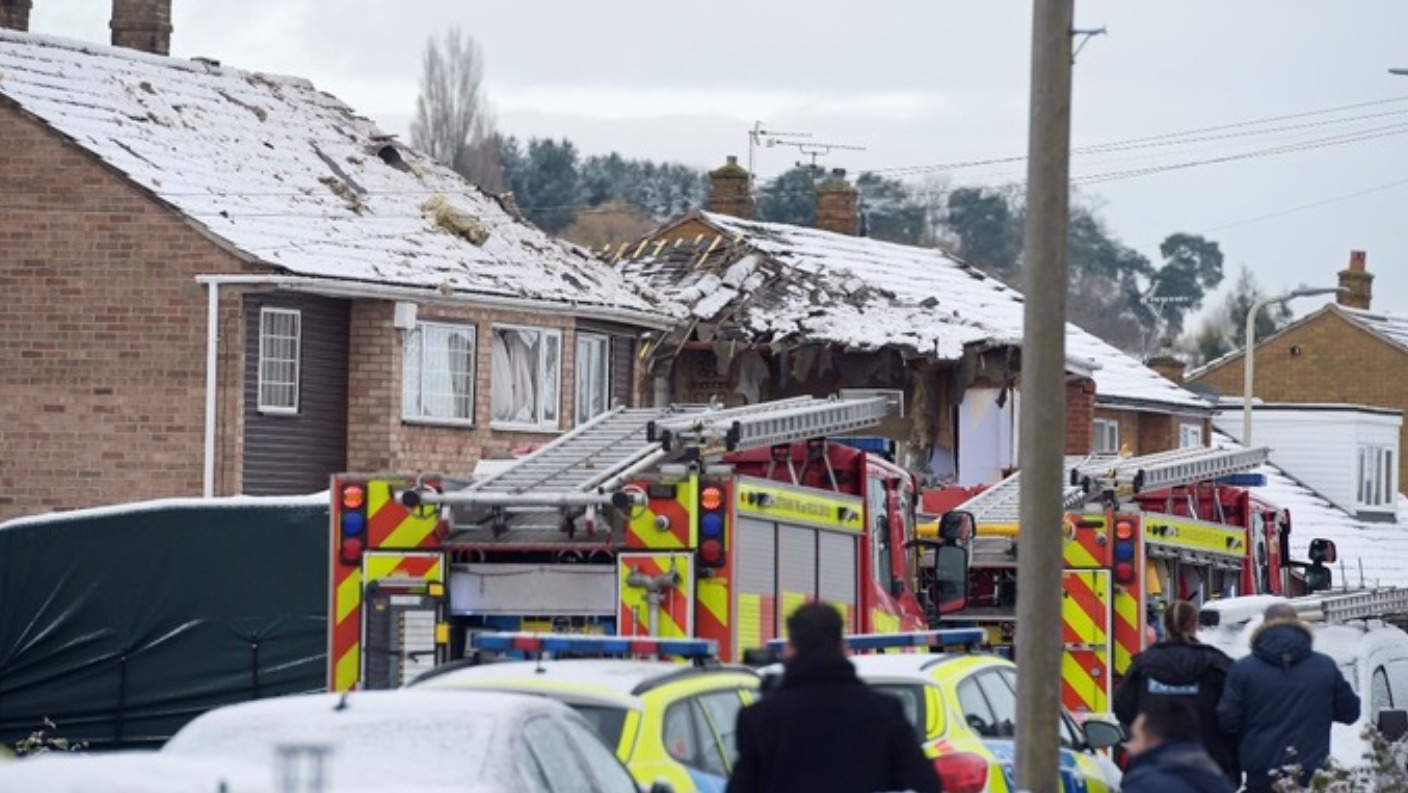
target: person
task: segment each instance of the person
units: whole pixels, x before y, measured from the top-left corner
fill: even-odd
[[[1331,658],[1312,650],[1313,634],[1289,604],[1278,603],[1269,607],[1251,639],[1251,653],[1233,663],[1217,711],[1222,729],[1238,737],[1240,764],[1246,776],[1246,790],[1250,793],[1271,791],[1276,780],[1298,766],[1297,781],[1306,786],[1314,772],[1323,766],[1329,757],[1331,720],[1352,725],[1360,716],[1360,701]]]
[[[816,601],[799,606],[786,621],[789,637],[784,653],[784,676],[775,691],[739,712],[736,727],[737,760],[727,787],[728,793],[778,793],[824,791],[831,793],[873,793],[877,791],[939,792],[942,788],[934,766],[924,757],[916,727],[907,720],[899,699],[868,689],[844,654],[842,617],[834,606]]]
[[[1161,619],[1165,638],[1136,656],[1114,695],[1113,712],[1127,731],[1139,712],[1152,702],[1170,699],[1185,700],[1192,706],[1199,723],[1199,737],[1203,747],[1234,784],[1240,784],[1241,776],[1237,760],[1235,739],[1223,732],[1218,723],[1217,708],[1232,660],[1220,650],[1197,641],[1198,608],[1190,602],[1178,599],[1165,608]]]
[[[1232,793],[1236,787],[1204,748],[1200,720],[1189,697],[1149,698],[1133,720],[1130,741],[1125,745],[1132,758],[1120,784],[1121,793]]]

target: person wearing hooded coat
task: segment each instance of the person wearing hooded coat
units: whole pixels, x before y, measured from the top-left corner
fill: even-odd
[[[1323,767],[1329,757],[1331,721],[1352,725],[1360,716],[1360,701],[1330,656],[1313,651],[1313,633],[1288,604],[1280,603],[1268,607],[1262,624],[1252,633],[1250,654],[1233,663],[1217,712],[1222,728],[1238,737],[1240,764],[1246,775],[1246,792],[1271,791],[1277,776],[1290,766],[1300,766],[1299,783],[1307,786],[1315,771]]]
[[[1222,731],[1218,724],[1217,705],[1223,693],[1227,672],[1232,664],[1231,658],[1217,648],[1197,642],[1198,610],[1191,602],[1179,600],[1173,602],[1164,612],[1162,620],[1166,639],[1151,646],[1135,657],[1114,695],[1113,711],[1128,733],[1138,713],[1147,709],[1152,703],[1173,700],[1185,701],[1191,705],[1199,723],[1199,738],[1204,748],[1235,787],[1241,779],[1236,750],[1236,740]]]
[[[1231,793],[1238,787],[1227,778],[1223,770],[1209,755],[1202,745],[1200,721],[1188,697],[1150,698],[1141,709],[1132,723],[1131,736],[1127,748],[1131,755],[1129,766],[1120,783],[1121,793]]]
[[[727,793],[779,793],[825,791],[829,793],[875,793],[879,791],[913,791],[917,793],[940,793],[942,787],[935,768],[925,757],[917,731],[905,715],[898,699],[868,688],[844,654],[842,617],[834,606],[817,601],[802,605],[787,620],[789,639],[785,652],[785,673],[777,687],[738,714],[735,734],[738,757],[727,785]]]

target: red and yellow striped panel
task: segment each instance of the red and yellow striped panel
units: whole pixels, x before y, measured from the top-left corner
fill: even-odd
[[[635,509],[627,525],[626,547],[633,550],[658,550],[663,551],[682,550],[694,547],[695,526],[697,513],[697,478],[690,478],[675,484],[675,498],[651,498],[645,507]]]
[[[360,644],[362,625],[361,615],[362,595],[367,584],[390,577],[409,578],[431,582],[444,582],[445,565],[443,555],[437,552],[382,552],[372,551],[364,554],[361,568],[353,568],[339,580],[334,591],[335,609],[332,624],[332,645],[330,690],[345,691],[353,689],[359,680],[361,667]]]
[[[1116,587],[1114,597],[1113,637],[1114,641],[1114,671],[1116,675],[1124,675],[1134,656],[1143,649],[1145,640],[1144,616],[1145,612],[1140,582],[1127,587]]]
[[[734,661],[732,634],[730,630],[729,586],[727,578],[716,576],[697,580],[695,589],[696,601],[696,637],[703,639],[712,639],[719,643],[719,658],[726,662]]]
[[[1111,691],[1109,663],[1111,635],[1110,626],[1111,573],[1105,570],[1063,572],[1062,609],[1062,701],[1068,709],[1078,712],[1103,712],[1107,710]]]
[[[1108,549],[1109,540],[1105,518],[1101,516],[1084,516],[1067,514],[1063,520],[1063,530],[1067,539],[1063,545],[1063,564],[1066,569],[1087,569],[1102,568],[1108,565]]]
[[[650,629],[650,606],[646,587],[632,586],[628,581],[633,572],[655,578],[673,569],[678,576],[678,583],[668,589],[668,594],[659,605],[657,630],[654,635],[667,638],[688,638],[693,636],[693,608],[694,584],[693,555],[688,553],[679,554],[623,553],[618,556],[618,634],[632,636],[652,635]]]

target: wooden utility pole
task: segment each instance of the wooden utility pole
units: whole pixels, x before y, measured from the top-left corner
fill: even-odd
[[[1024,272],[1024,327],[1020,381],[1020,462],[1022,473],[1016,645],[1019,718],[1016,728],[1016,779],[1019,790],[1035,793],[1056,793],[1060,790],[1058,729],[1061,683],[1062,476],[1065,420],[1065,345],[1073,0],[1034,0]]]

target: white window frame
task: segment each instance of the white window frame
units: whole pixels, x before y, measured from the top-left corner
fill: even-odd
[[[469,427],[474,425],[477,391],[475,384],[477,369],[477,329],[474,324],[433,321],[422,321],[406,332],[403,344],[404,351],[402,373],[402,420],[408,423]],[[450,350],[448,340],[454,332],[468,335],[468,416],[438,415],[426,412],[427,372],[426,362],[428,356],[438,352],[446,355],[445,377],[451,388],[450,399],[458,398],[453,392],[453,371],[448,360]],[[447,343],[433,349],[426,342],[428,331],[445,331]]]
[[[552,432],[558,431],[561,427],[562,377],[562,333],[560,329],[536,326],[494,323],[491,327],[490,349],[491,361],[500,332],[519,332],[540,334],[542,340],[536,365],[537,383],[541,384],[549,374],[545,353],[551,339],[556,345],[558,351],[554,381],[555,388],[549,399],[539,387],[535,408],[536,418],[532,421],[515,421],[494,418],[498,407],[495,401],[495,394],[502,392],[498,389],[502,384],[490,383],[490,427],[495,429]],[[545,407],[550,405],[553,409],[552,419],[545,418]],[[499,374],[491,369],[494,375]]]
[[[1119,443],[1119,423],[1118,419],[1102,418],[1094,418],[1092,432],[1092,453],[1103,454],[1118,454],[1120,450]],[[1106,435],[1113,436],[1109,444],[1102,443]]]
[[[282,415],[297,415],[299,411],[301,363],[301,310],[261,306],[259,330],[259,351],[257,367],[257,409],[261,414]],[[268,343],[277,340],[292,340],[292,357],[274,357],[269,354]],[[273,380],[265,365],[292,364],[292,381]],[[291,337],[281,334],[275,336],[270,324],[274,317],[292,318],[293,328]],[[266,401],[266,386],[288,388],[291,399],[287,402]]]
[[[1193,424],[1179,424],[1179,448],[1198,448],[1204,446],[1203,439],[1203,427]]]
[[[612,383],[612,338],[608,334],[584,332],[576,333],[574,365],[574,422],[579,425],[611,409]],[[603,366],[602,377],[600,384],[601,409],[593,414],[590,410],[590,395],[587,390],[591,385],[590,373],[584,365],[584,345],[600,345]]]
[[[1391,445],[1367,444],[1360,444],[1357,450],[1358,462],[1355,497],[1357,505],[1362,508],[1383,509],[1394,507],[1397,496],[1397,479],[1394,449]]]

